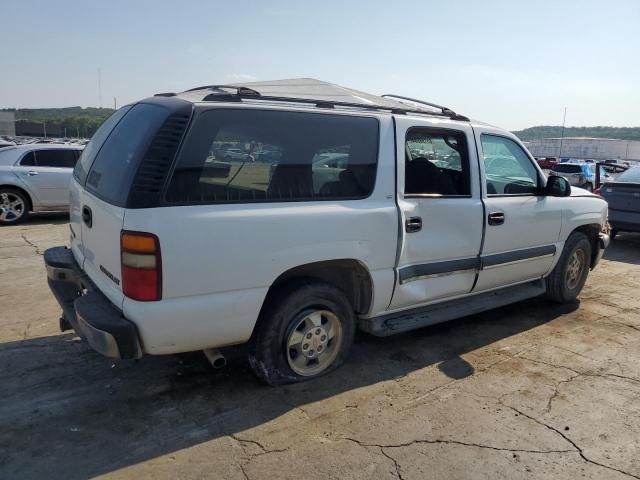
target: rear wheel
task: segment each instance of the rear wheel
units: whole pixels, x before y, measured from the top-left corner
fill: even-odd
[[[18,190],[6,188],[0,189],[0,225],[16,224],[22,221],[27,217],[29,208],[28,200],[24,194]]]
[[[618,234],[620,232],[616,229],[612,229],[610,232],[610,236],[611,240],[614,240]]]
[[[551,299],[560,303],[565,303],[575,300],[580,293],[586,281],[589,271],[591,259],[591,245],[587,236],[579,232],[574,232],[569,237],[566,242],[559,260],[553,271],[547,279],[547,296]]]
[[[273,297],[265,308],[250,344],[249,361],[254,372],[262,380],[271,385],[276,385],[307,380],[317,377],[335,369],[344,361],[353,342],[355,330],[355,319],[353,309],[344,294],[336,288],[328,284],[314,282],[282,289]]]

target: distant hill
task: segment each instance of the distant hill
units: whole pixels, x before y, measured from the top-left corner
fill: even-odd
[[[46,131],[48,136],[60,137],[66,135],[70,137],[90,137],[108,116],[114,111],[110,108],[78,107],[60,108],[18,109],[2,109],[2,111],[14,112],[16,121],[16,134],[39,136],[43,134],[45,128],[44,124],[46,121]]]
[[[564,131],[564,137],[584,137],[607,138],[627,140],[640,140],[640,127],[614,127],[599,126],[595,127],[567,127]],[[562,135],[562,126],[536,126],[513,132],[519,138],[523,141],[546,138],[556,138]]]

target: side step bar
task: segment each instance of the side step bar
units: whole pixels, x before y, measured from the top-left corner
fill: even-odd
[[[377,336],[387,336],[429,326],[450,320],[475,314],[538,296],[546,292],[545,281],[541,279],[532,282],[489,292],[477,294],[466,298],[452,300],[407,311],[365,319],[360,319],[359,325],[362,330]]]

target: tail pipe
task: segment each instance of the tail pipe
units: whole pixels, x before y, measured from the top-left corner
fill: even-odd
[[[203,352],[212,366],[212,367],[217,369],[222,368],[227,365],[226,359],[224,355],[217,349],[207,349],[202,351]]]

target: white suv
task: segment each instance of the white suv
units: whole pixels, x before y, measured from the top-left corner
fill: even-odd
[[[558,177],[546,178],[522,144],[509,132],[470,120],[446,108],[398,97],[379,97],[311,80],[292,80],[235,86],[208,86],[177,94],[162,94],[119,109],[99,128],[76,166],[71,187],[71,248],[56,247],[44,253],[50,286],[64,310],[61,329],[74,328],[96,351],[114,358],[204,350],[212,360],[217,348],[249,342],[249,361],[256,374],[267,383],[278,384],[311,378],[334,369],[346,358],[357,327],[375,335],[389,335],[468,315],[546,293],[553,301],[565,302],[575,299],[608,244],[606,202]],[[223,157],[231,148],[246,154]]]

